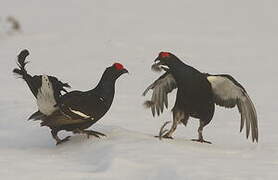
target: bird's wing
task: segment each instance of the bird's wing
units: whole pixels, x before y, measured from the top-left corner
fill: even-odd
[[[164,107],[164,104],[167,109],[168,107],[168,93],[172,92],[175,88],[177,88],[176,82],[173,76],[168,72],[166,72],[156,80],[149,86],[147,88],[143,93],[143,96],[145,96],[151,88],[153,90],[152,97],[150,101],[146,101],[145,104],[147,107],[151,108],[151,110],[154,117],[157,112],[158,117],[163,111]]]
[[[90,121],[91,119],[73,118],[66,116],[65,115],[63,112],[59,111],[55,111],[55,112],[48,116],[43,117],[42,119],[41,126],[47,126],[53,128],[58,128],[62,126],[78,124],[83,123],[87,121]]]
[[[257,141],[258,143],[258,129],[257,114],[254,105],[251,100],[249,96],[243,87],[243,86],[238,83],[232,76],[228,75],[207,75],[207,78],[211,85],[214,97],[214,101],[217,105],[226,107],[227,108],[232,108],[236,106],[236,104],[241,115],[241,117],[240,132],[241,132],[245,123],[246,129],[246,138],[248,139],[250,131],[250,127],[251,127],[252,137],[252,142]]]
[[[89,95],[80,91],[73,91],[64,95],[59,99],[58,104],[57,104],[65,115],[70,117],[72,118],[91,119],[93,120],[95,117],[94,111],[95,111],[102,107],[101,103],[102,99],[95,95],[91,94]]]

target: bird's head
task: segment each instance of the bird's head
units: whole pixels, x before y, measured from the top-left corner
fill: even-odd
[[[174,64],[177,60],[179,61],[177,57],[171,53],[169,52],[160,52],[158,56],[155,60],[153,65],[152,66],[152,70],[157,71],[161,71],[163,68],[163,70],[168,71],[171,65]]]
[[[113,65],[107,68],[106,69],[105,73],[103,74],[106,74],[108,78],[110,78],[114,80],[115,80],[121,76],[123,74],[128,73],[128,70],[124,68],[124,66],[122,64],[118,63],[114,63]]]

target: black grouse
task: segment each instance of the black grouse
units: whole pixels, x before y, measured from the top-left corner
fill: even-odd
[[[70,136],[63,139],[58,138],[58,132],[62,130],[71,131],[74,133],[86,134],[89,138],[90,134],[97,137],[106,136],[102,133],[91,130],[86,130],[104,116],[111,106],[114,98],[115,90],[115,83],[118,78],[123,74],[128,72],[121,63],[116,63],[106,69],[101,78],[97,86],[93,89],[85,92],[79,91],[74,91],[67,93],[60,97],[55,107],[59,107],[59,110],[56,111],[49,116],[47,116],[41,119],[42,121],[41,126],[48,126],[51,130],[52,136],[57,142],[59,144],[68,140]]]
[[[48,115],[50,115],[55,111],[59,108],[53,106],[58,103],[57,102],[58,98],[62,95],[62,92],[66,92],[68,91],[64,88],[70,88],[69,84],[61,82],[57,78],[53,76],[43,75],[35,75],[33,76],[27,73],[25,66],[28,62],[25,61],[27,56],[29,55],[29,51],[25,49],[21,51],[17,58],[18,58],[18,63],[17,63],[19,68],[16,68],[12,71],[21,78],[24,79],[30,89],[32,93],[35,97],[37,101],[38,111],[32,114],[28,119],[32,119],[36,120]]]
[[[150,89],[154,90],[150,101],[146,101],[145,105],[151,109],[153,116],[157,113],[158,117],[163,111],[164,107],[168,108],[168,102],[167,95],[177,87],[176,101],[172,110],[173,116],[173,121],[170,131],[164,130],[165,124],[162,127],[160,131],[160,138],[172,138],[172,135],[179,123],[182,123],[186,126],[189,117],[198,118],[200,121],[198,132],[199,138],[192,141],[211,143],[209,141],[205,141],[202,133],[205,126],[210,123],[213,117],[215,109],[215,104],[223,107],[230,108],[237,106],[241,115],[240,132],[241,132],[245,123],[246,129],[246,138],[248,139],[251,127],[252,141],[258,142],[258,126],[256,110],[249,96],[243,86],[230,75],[224,74],[213,75],[200,72],[194,68],[184,63],[174,55],[168,52],[161,52],[155,60],[155,63],[152,67],[153,70],[159,70],[163,69],[166,72],[147,88],[143,94],[145,96]]]

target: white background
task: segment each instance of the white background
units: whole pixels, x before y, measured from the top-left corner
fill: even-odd
[[[0,8],[0,23],[3,28],[0,32],[0,115],[0,178],[5,180],[22,179],[85,180],[98,179],[102,180],[115,179],[146,179],[227,180],[273,180],[278,178],[278,159],[277,78],[278,40],[277,1],[215,0],[156,1],[142,0],[138,1],[80,0],[54,0],[50,1],[36,0],[2,0]],[[230,110],[218,107],[212,121],[204,130],[204,137],[213,143],[212,145],[195,143],[189,140],[197,137],[198,120],[190,120],[187,127],[180,125],[174,136],[174,140],[159,141],[153,137],[165,121],[171,120],[170,110],[166,111],[161,117],[153,119],[149,110],[143,108],[142,104],[146,98],[141,96],[144,88],[160,75],[151,71],[150,67],[158,53],[163,50],[172,52],[185,62],[203,72],[231,74],[246,88],[257,109],[259,125],[259,143],[257,144],[245,139],[245,133],[239,133],[240,117],[237,109]],[[30,114],[37,110],[34,98],[24,82],[14,77],[11,70],[16,66],[16,56],[24,47],[30,50],[28,71],[33,74],[45,74],[54,75],[71,84],[74,90],[88,90],[96,85],[105,68],[115,62],[121,62],[131,74],[122,76],[117,83],[115,99],[109,112],[96,124],[91,128],[107,134],[106,138],[99,139],[93,138],[88,139],[81,135],[74,135],[70,141],[60,146],[56,146],[47,127],[41,128],[38,122],[30,122],[26,120]],[[22,33],[6,34],[5,18],[10,15],[18,19],[22,27]],[[170,96],[172,107],[175,93]],[[71,134],[62,132],[61,137]]]

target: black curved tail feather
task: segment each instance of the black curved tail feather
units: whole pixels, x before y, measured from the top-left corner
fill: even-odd
[[[29,55],[29,51],[25,49],[23,50],[22,50],[18,56],[18,63],[17,63],[19,68],[15,68],[13,71],[14,73],[20,75],[24,80],[24,78],[27,74],[27,72],[25,68],[25,65],[29,62],[25,62],[26,57]]]
[[[32,76],[29,74],[28,74],[26,69],[25,68],[25,67],[28,62],[25,61],[27,56],[29,55],[29,51],[25,49],[24,50],[23,49],[17,57],[19,57],[18,58],[17,62],[18,68],[16,68],[12,71],[17,75],[19,75],[19,77],[25,80],[28,86],[32,92],[35,97],[37,96],[37,85],[38,87],[41,82],[40,81],[40,77],[38,76]]]

